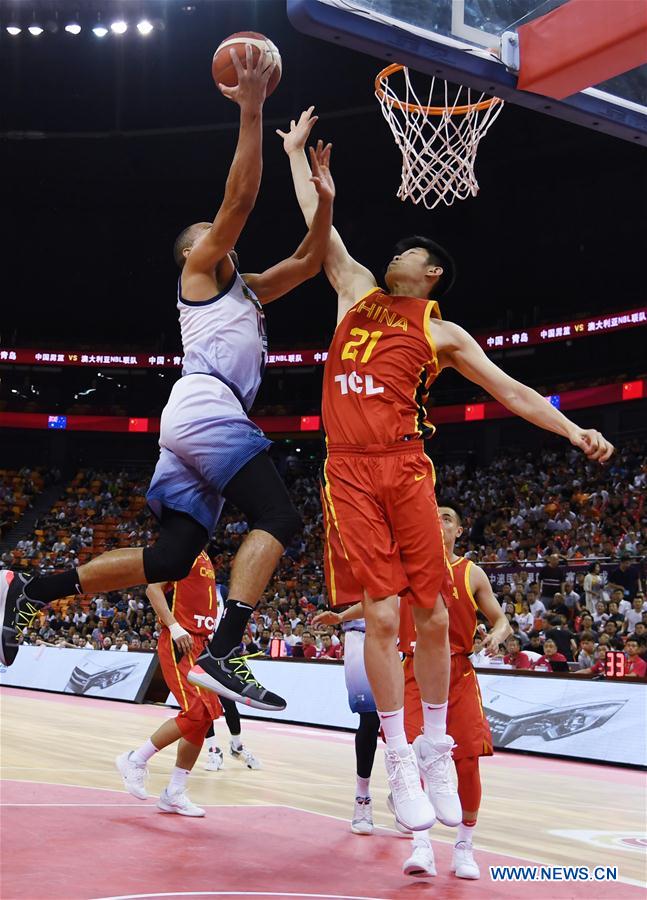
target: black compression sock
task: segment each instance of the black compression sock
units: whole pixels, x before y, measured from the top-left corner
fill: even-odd
[[[231,598],[227,600],[222,618],[208,648],[212,656],[219,658],[226,656],[231,650],[242,642],[242,636],[253,611],[253,607],[245,603]]]
[[[44,576],[36,576],[27,583],[24,589],[25,596],[31,600],[46,603],[72,595],[82,593],[77,568],[63,573]]]

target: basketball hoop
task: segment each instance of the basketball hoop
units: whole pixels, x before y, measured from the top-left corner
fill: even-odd
[[[442,201],[449,206],[457,199],[465,199],[478,193],[479,188],[474,171],[478,144],[503,108],[503,101],[496,97],[488,97],[482,92],[474,102],[475,92],[463,86],[452,87],[443,79],[432,76],[427,103],[421,103],[412,85],[408,68],[398,64],[392,64],[380,71],[375,80],[375,92],[403,159],[401,181],[397,196],[402,200],[410,199],[415,204],[422,202],[427,209],[432,209]],[[390,77],[400,72],[404,75],[403,99],[398,95],[395,87],[390,84]],[[443,101],[441,105],[431,105],[435,93]]]

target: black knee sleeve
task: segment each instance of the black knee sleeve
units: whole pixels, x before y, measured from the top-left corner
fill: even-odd
[[[379,718],[376,712],[365,712],[360,714],[360,723],[355,735],[356,769],[358,775],[363,778],[370,778],[373,766],[380,726]]]
[[[164,508],[161,517],[159,538],[153,546],[145,548],[143,552],[143,565],[147,583],[158,583],[181,580],[188,576],[196,558],[206,545],[208,538],[207,530],[187,514]]]
[[[301,518],[292,503],[285,486],[269,456],[263,451],[249,461],[229,482],[223,492],[223,496],[237,507],[246,517],[250,530],[258,529],[268,532],[280,542],[283,547],[287,547],[292,537],[302,526]]]

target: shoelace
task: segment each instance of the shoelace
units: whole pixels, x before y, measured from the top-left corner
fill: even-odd
[[[455,789],[451,777],[450,767],[451,753],[449,750],[439,756],[430,764],[429,768],[425,767],[425,774],[427,774],[432,787],[436,793],[453,793]]]
[[[262,685],[256,680],[244,657],[235,657],[227,660],[232,668],[233,674],[241,680],[247,685],[253,685],[262,690]]]
[[[356,803],[358,815],[356,816],[355,821],[371,821],[372,817],[372,804],[370,799],[356,798]]]
[[[139,766],[133,763],[130,775],[130,779],[139,787],[144,787],[147,775],[147,771],[146,767]]]
[[[38,616],[40,612],[40,607],[35,607],[28,599],[26,602],[26,609],[23,609],[22,604],[18,609],[15,620],[16,633],[18,634],[26,628],[30,629],[34,621]]]
[[[397,752],[393,751],[388,754],[389,758],[393,763],[392,771],[388,771],[388,780],[392,787],[392,793],[401,796],[406,793],[407,797],[413,799],[421,793],[420,779],[417,767],[413,764],[410,756],[403,758]]]

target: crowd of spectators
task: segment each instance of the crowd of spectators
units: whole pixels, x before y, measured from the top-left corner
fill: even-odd
[[[626,443],[605,469],[567,447],[526,453],[503,452],[486,468],[468,462],[438,465],[438,496],[459,505],[465,530],[456,549],[484,567],[514,632],[495,662],[517,668],[556,669],[560,664],[584,674],[599,674],[608,648],[627,652],[629,674],[641,675],[647,653],[647,606],[643,592],[643,571],[647,459],[638,443]],[[244,653],[276,654],[325,660],[343,658],[344,633],[337,626],[312,627],[312,618],[328,605],[323,574],[323,533],[316,459],[304,464],[296,455],[282,459],[282,473],[303,519],[303,528],[287,549],[251,620]],[[145,507],[145,491],[150,473],[104,472],[81,470],[51,511],[3,563],[20,565],[42,573],[79,564],[106,548],[149,544],[155,534],[155,522]],[[23,637],[25,641],[117,651],[155,650],[160,629],[142,587],[131,591],[61,601],[51,606],[38,628]],[[218,582],[227,583],[234,554],[250,528],[243,515],[227,508],[208,550],[215,564]],[[472,658],[477,665],[485,663],[481,640],[488,624],[481,622]]]
[[[57,470],[48,471],[42,467],[32,468],[24,467],[18,470],[10,469],[0,469],[0,537],[4,537],[7,532],[15,526],[26,511],[32,506],[34,497],[42,491],[45,486],[61,475]]]

